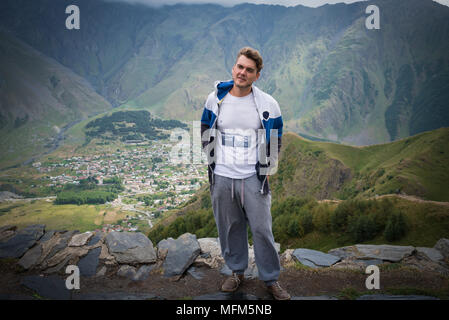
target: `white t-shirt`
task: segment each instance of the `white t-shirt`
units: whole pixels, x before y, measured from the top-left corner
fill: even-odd
[[[215,174],[231,178],[240,179],[247,178],[256,173],[255,166],[257,162],[257,155],[258,129],[262,128],[261,122],[256,107],[252,91],[249,95],[242,97],[236,97],[228,93],[225,97],[220,107],[219,115],[217,121],[217,137],[215,149],[217,153],[216,164],[214,171]]]

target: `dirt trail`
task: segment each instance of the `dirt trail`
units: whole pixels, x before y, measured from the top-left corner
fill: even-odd
[[[428,200],[422,199],[416,196],[411,195],[395,194],[385,194],[387,195],[383,195],[367,198],[368,199],[379,199],[389,197],[395,197],[404,199],[415,202],[422,203],[427,203],[444,206],[449,207],[449,202],[444,202]],[[345,200],[324,199],[322,200],[318,200],[319,203],[339,203]]]

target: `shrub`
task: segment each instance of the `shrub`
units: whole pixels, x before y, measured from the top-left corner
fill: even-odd
[[[312,221],[314,226],[318,231],[326,233],[331,231],[331,223],[330,221],[331,211],[328,204],[325,204],[317,206],[312,210]]]
[[[395,241],[400,239],[405,235],[407,230],[406,225],[405,219],[402,213],[400,212],[394,212],[390,217],[387,222],[385,229],[384,234],[385,239],[390,242]]]
[[[357,242],[361,242],[373,239],[376,235],[377,231],[376,224],[373,218],[367,214],[363,214],[355,218],[353,223],[349,227],[349,232],[353,240]]]
[[[313,218],[312,214],[308,211],[307,211],[303,213],[302,213],[299,220],[300,221],[300,225],[302,228],[304,234],[306,234],[314,230]]]

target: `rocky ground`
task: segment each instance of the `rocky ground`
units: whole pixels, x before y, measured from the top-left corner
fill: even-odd
[[[220,286],[226,277],[218,270],[203,266],[196,270],[202,274],[202,279],[196,279],[188,273],[176,281],[164,277],[159,270],[153,270],[147,279],[138,281],[118,276],[113,271],[103,277],[81,278],[79,290],[75,290],[66,298],[81,299],[212,299],[216,298],[225,300],[256,299],[268,300],[273,298],[265,291],[264,283],[257,279],[246,279],[236,294],[220,294]],[[412,269],[403,268],[381,272],[381,289],[369,291],[365,286],[366,275],[359,272],[331,269],[315,270],[297,269],[293,267],[284,269],[279,279],[282,286],[295,298],[313,297],[316,299],[333,297],[339,299],[354,299],[365,294],[390,294],[432,296],[442,299],[449,297],[449,279],[437,273],[427,272],[417,272]],[[47,290],[37,288],[33,290],[23,284],[23,279],[39,274],[35,272],[27,272],[17,273],[17,266],[14,260],[1,263],[0,295],[1,299],[58,299],[65,296],[64,279],[69,275],[59,274],[59,286],[54,282],[49,281],[41,283]]]
[[[37,225],[19,231],[12,227],[0,228],[0,299],[151,299],[252,300],[257,299],[266,300],[273,299],[266,291],[264,283],[258,279],[252,247],[245,281],[235,294],[222,294],[219,287],[230,272],[223,263],[217,240],[212,238],[197,239],[194,235],[186,234],[176,239],[164,239],[154,248],[150,241],[141,233],[119,233],[99,234],[62,231],[45,231],[45,226]],[[416,248],[412,247],[357,245],[332,250],[327,253],[301,248],[287,250],[281,254],[282,270],[279,281],[294,299],[367,299],[371,298],[386,299],[449,299],[449,270],[447,257],[448,239],[442,239],[432,248]],[[367,290],[365,283],[368,276],[365,272],[367,265],[377,265],[380,270],[380,289]],[[80,289],[67,290],[66,279],[71,275],[65,273],[67,265],[78,265],[80,272]]]

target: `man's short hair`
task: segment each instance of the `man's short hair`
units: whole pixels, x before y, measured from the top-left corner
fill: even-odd
[[[237,61],[240,56],[243,55],[249,59],[253,60],[256,64],[257,72],[259,72],[262,70],[263,66],[263,61],[262,57],[259,52],[259,51],[250,47],[245,47],[241,49],[240,49],[239,53],[238,53],[236,61]]]

